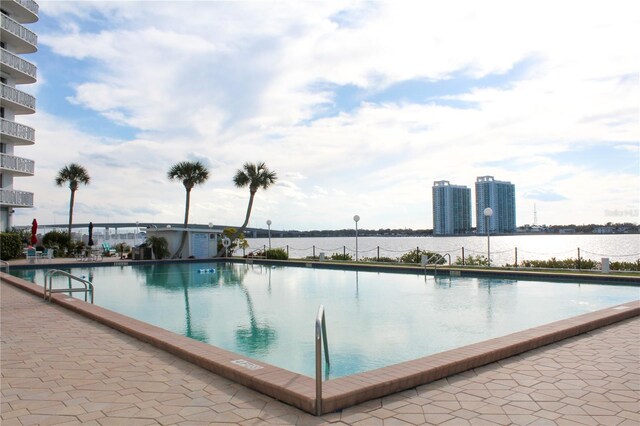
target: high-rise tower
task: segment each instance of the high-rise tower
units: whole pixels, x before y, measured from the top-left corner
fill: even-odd
[[[511,233],[516,232],[515,186],[509,182],[495,180],[493,176],[478,177],[475,185],[476,193],[476,222],[478,234],[487,234],[486,221],[488,221],[490,233]],[[487,219],[484,214],[484,209],[490,207],[493,211],[493,215]]]
[[[446,235],[463,234],[468,233],[471,229],[471,190],[465,186],[452,185],[447,181],[435,181],[432,190],[433,216],[433,231],[434,235]]]
[[[36,82],[36,66],[20,56],[22,55],[37,52],[37,35],[22,25],[36,22],[38,18],[38,4],[31,0],[3,0],[0,4],[1,19],[0,48],[1,46],[0,73],[1,92],[0,101],[0,117],[1,121],[0,140],[0,231],[9,231],[13,224],[12,216],[16,208],[34,207],[33,193],[18,190],[14,188],[14,177],[34,176],[34,161],[14,155],[14,149],[35,144],[35,130],[16,121],[16,116],[35,113],[35,97],[15,87],[19,85],[30,84]]]

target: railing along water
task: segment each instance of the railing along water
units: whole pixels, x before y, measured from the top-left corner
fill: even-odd
[[[320,305],[315,324],[315,343],[316,379],[316,415],[322,415],[322,364],[321,360],[322,356],[322,349],[320,341],[323,340],[325,357],[327,368],[329,368],[330,364],[328,348],[328,342],[326,328],[325,314],[323,305]]]
[[[94,298],[93,294],[94,290],[93,284],[89,281],[61,270],[50,269],[45,275],[44,295],[44,299],[50,301],[53,293],[60,293],[85,292],[85,302],[87,302],[87,293],[91,293],[90,301],[93,305]],[[53,277],[60,275],[68,278],[69,284],[68,288],[53,289]],[[72,287],[71,281],[73,280],[82,283],[85,287]]]

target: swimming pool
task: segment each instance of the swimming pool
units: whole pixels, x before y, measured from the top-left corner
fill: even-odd
[[[176,263],[103,267],[79,267],[68,270],[75,275],[85,275],[95,284],[95,304],[114,311],[258,360],[309,376],[314,374],[314,322],[319,304],[325,305],[331,362],[330,378],[353,374],[421,357],[626,302],[640,299],[639,287],[456,277],[436,278],[426,275],[333,270],[298,267],[276,267],[235,263]],[[43,284],[44,271],[27,270],[11,272],[39,284]]]

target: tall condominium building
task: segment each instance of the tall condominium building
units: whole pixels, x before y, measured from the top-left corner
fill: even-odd
[[[488,220],[489,231],[493,233],[512,233],[516,231],[515,189],[515,186],[509,182],[495,180],[493,176],[483,176],[477,178],[475,186],[476,192],[476,222],[478,234],[487,234],[487,229],[486,225]],[[493,211],[493,215],[487,219],[484,214],[484,209],[490,207]]]
[[[435,181],[432,190],[433,214],[433,231],[434,235],[446,235],[463,234],[468,233],[471,229],[472,222],[471,205],[471,190],[465,186],[452,185],[447,181]]]
[[[0,3],[1,21],[0,45],[1,49],[0,70],[1,95],[0,100],[0,117],[1,121],[0,142],[0,231],[8,231],[13,225],[12,217],[16,208],[34,207],[33,193],[17,190],[14,184],[14,177],[34,176],[34,161],[14,155],[15,151],[35,143],[35,130],[16,121],[19,115],[35,113],[35,97],[18,89],[17,86],[36,82],[36,66],[20,56],[22,55],[37,52],[37,35],[22,25],[36,22],[38,18],[38,4],[31,0],[4,0]]]

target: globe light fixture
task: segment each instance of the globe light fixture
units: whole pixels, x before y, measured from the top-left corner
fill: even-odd
[[[490,247],[490,228],[489,226],[490,218],[493,214],[493,212],[492,208],[488,207],[484,209],[485,223],[486,230],[487,234],[487,254],[488,264],[489,268],[491,266]]]
[[[268,226],[268,235],[269,245],[269,249],[271,249],[271,234],[270,229],[272,222],[270,219],[266,221],[266,222]]]

